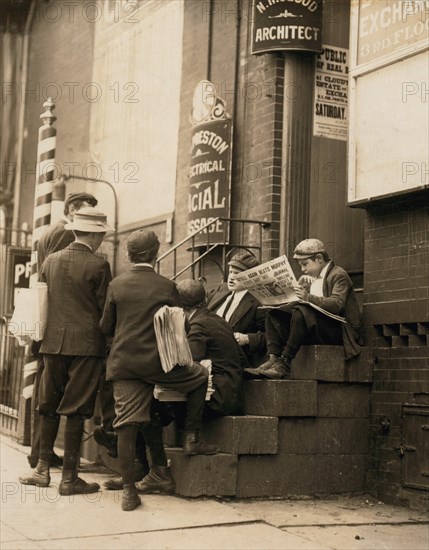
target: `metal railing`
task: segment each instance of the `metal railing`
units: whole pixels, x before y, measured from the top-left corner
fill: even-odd
[[[174,280],[187,271],[191,271],[192,278],[195,278],[197,266],[201,269],[201,261],[206,258],[216,249],[221,249],[222,253],[222,266],[219,266],[222,272],[224,279],[226,275],[228,255],[227,248],[231,250],[238,248],[249,250],[256,253],[256,254],[262,262],[262,243],[263,229],[269,226],[269,222],[259,220],[216,217],[196,231],[185,238],[163,254],[158,258],[156,266],[157,272],[160,273],[161,269],[161,263],[172,255],[173,269],[173,274],[170,278]],[[245,228],[250,225],[258,225],[258,245],[253,245],[246,244]],[[178,271],[177,264],[177,254],[178,250],[183,248],[187,244],[187,249],[191,255],[191,261]],[[219,242],[219,236],[216,234],[216,241],[211,240],[210,228],[215,227],[218,222],[228,222],[223,224],[223,235],[222,242]],[[196,237],[200,241],[200,235],[206,232],[206,238],[204,243],[196,242]],[[227,243],[227,236],[233,233],[235,236],[233,243]]]

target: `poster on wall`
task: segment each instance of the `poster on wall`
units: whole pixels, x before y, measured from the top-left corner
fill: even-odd
[[[193,233],[217,217],[229,217],[230,205],[230,166],[231,132],[232,127],[230,118],[203,124],[195,127],[192,133],[191,158],[189,178],[190,182],[188,201],[188,234]],[[228,242],[228,228],[223,221],[218,221],[208,229],[209,233],[210,244]],[[195,240],[195,245],[202,245],[207,244],[207,230],[196,235]]]
[[[188,203],[188,234],[194,233],[219,217],[228,218],[230,214],[231,159],[232,135],[232,122],[226,113],[226,102],[217,95],[214,84],[206,80],[198,82],[194,92],[191,120],[193,125],[191,141]],[[209,227],[195,235],[194,242],[196,246],[219,243],[226,245],[229,241],[229,224],[222,220],[218,220]]]
[[[322,22],[323,0],[253,0],[252,23],[252,54],[274,51],[297,51],[320,52],[322,48]]]
[[[31,265],[31,250],[17,246],[11,246],[7,247],[6,266],[6,282],[5,287],[7,291],[5,298],[5,304],[6,308],[5,313],[7,315],[12,315],[18,290],[22,288],[29,288]]]
[[[348,94],[349,50],[324,44],[322,52],[316,58],[313,129],[314,136],[347,141],[348,137]]]
[[[357,64],[362,64],[400,53],[401,51],[421,42],[428,42],[429,3],[425,0],[398,0],[370,1],[359,1],[359,13],[358,26],[359,32],[357,52]]]

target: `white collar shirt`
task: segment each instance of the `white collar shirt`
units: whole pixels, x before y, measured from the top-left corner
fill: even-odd
[[[228,323],[230,320],[232,315],[237,308],[243,298],[247,292],[247,290],[240,290],[242,291],[234,292],[230,295],[228,295],[226,299],[221,305],[216,312],[216,314],[224,318]],[[227,308],[226,315],[223,314]]]
[[[326,273],[330,264],[330,261],[321,271],[317,278],[313,282],[310,287],[310,294],[315,296],[322,297],[323,297],[323,284]]]

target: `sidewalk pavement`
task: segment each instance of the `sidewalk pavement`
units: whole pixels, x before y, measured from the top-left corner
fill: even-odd
[[[122,512],[120,506],[121,492],[101,491],[97,494],[60,497],[57,491],[61,472],[55,468],[52,472],[52,484],[48,489],[20,485],[18,475],[29,471],[27,459],[28,448],[20,446],[10,439],[2,436],[0,457],[2,497],[1,506],[1,550],[52,549],[232,549],[315,549],[368,550],[379,549],[402,550],[429,550],[429,516],[398,507],[385,505],[369,497],[293,500],[246,500],[186,499],[174,496],[142,495],[143,505],[132,512]],[[82,478],[101,483],[113,474],[104,469],[86,463],[82,468]]]

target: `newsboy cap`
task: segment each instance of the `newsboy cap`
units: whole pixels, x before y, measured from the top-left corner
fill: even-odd
[[[228,263],[228,265],[234,267],[243,271],[250,269],[259,265],[259,261],[257,259],[252,253],[248,251],[243,251],[245,252],[240,252],[235,254]]]
[[[89,202],[89,204],[93,207],[95,207],[98,203],[97,199],[91,194],[85,192],[82,192],[78,193],[70,193],[66,199],[64,205],[65,210],[71,204],[78,201],[84,201]]]
[[[177,284],[177,288],[179,293],[181,303],[184,308],[191,308],[199,305],[206,299],[206,294],[204,286],[198,281],[191,279],[185,279]]]
[[[82,207],[79,211],[75,212],[73,222],[70,222],[65,225],[65,229],[70,230],[74,230],[93,233],[96,232],[105,232],[114,230],[107,224],[107,215],[92,207]]]
[[[128,238],[127,241],[127,248],[128,252],[135,254],[141,254],[154,251],[158,249],[160,245],[160,242],[157,236],[153,231],[146,229],[135,230]]]
[[[307,259],[317,254],[327,253],[326,251],[324,243],[318,239],[310,238],[302,241],[295,247],[294,254],[293,258],[298,260],[303,259]]]

